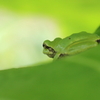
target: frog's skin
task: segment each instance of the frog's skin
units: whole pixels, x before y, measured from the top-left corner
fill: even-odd
[[[54,39],[53,41],[45,40],[43,44],[43,49],[44,47],[43,53],[47,55],[51,58],[55,58],[53,59],[55,60],[62,57],[67,56],[73,55],[81,52],[93,47],[97,46],[100,42],[100,36],[97,34],[93,34],[89,33],[82,31],[84,32],[76,33],[75,33],[63,39],[59,38]]]

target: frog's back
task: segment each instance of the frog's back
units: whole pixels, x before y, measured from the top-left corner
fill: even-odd
[[[65,38],[61,41],[59,42],[61,43],[59,43],[62,48],[64,48],[77,41],[79,41],[85,39],[89,39],[90,38],[91,39],[95,37],[99,38],[98,37],[98,35],[97,34],[93,34],[89,33],[82,31],[84,32],[76,33],[75,33]]]

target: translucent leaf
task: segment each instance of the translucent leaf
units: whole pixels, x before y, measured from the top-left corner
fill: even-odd
[[[100,26],[99,26],[94,33],[94,34],[98,34],[100,37]]]
[[[49,63],[38,66],[34,66],[22,68],[5,70],[0,71],[0,98],[7,98],[3,100],[100,100],[100,51],[100,46],[97,46],[82,53],[59,60]]]

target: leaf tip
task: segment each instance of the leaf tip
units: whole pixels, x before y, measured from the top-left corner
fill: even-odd
[[[96,30],[95,30],[94,34],[98,34],[100,37],[100,24]]]

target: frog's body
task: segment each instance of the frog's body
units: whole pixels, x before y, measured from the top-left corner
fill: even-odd
[[[73,34],[72,35],[67,37],[63,39],[59,38],[54,39],[53,41],[49,41],[49,40],[44,41],[43,46],[44,48],[43,53],[48,55],[48,56],[52,58],[57,59],[63,56],[66,56],[76,54],[80,52],[85,51],[87,49],[97,46],[100,41],[100,36],[96,34],[92,34],[85,32],[82,32]]]

